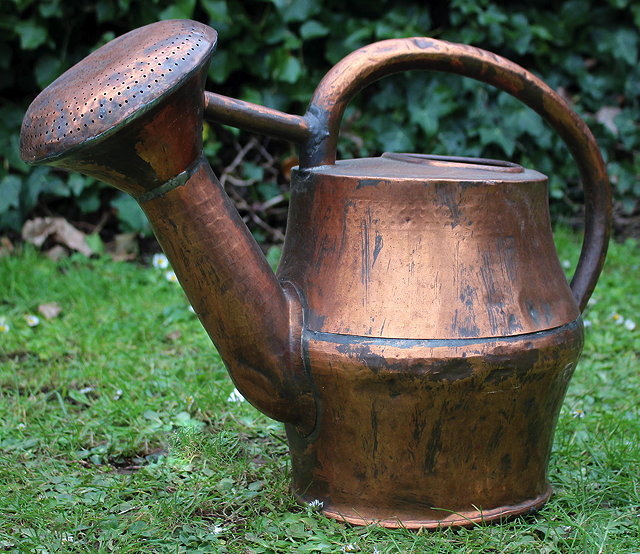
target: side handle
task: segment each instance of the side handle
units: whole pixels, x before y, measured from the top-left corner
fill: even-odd
[[[585,307],[603,267],[609,240],[611,223],[611,193],[605,165],[595,140],[585,123],[552,88],[522,67],[504,58],[478,48],[426,38],[410,38],[380,41],[362,48],[345,57],[328,72],[316,89],[305,117],[311,134],[301,145],[300,168],[310,168],[335,163],[337,138],[345,107],[359,91],[380,78],[407,70],[433,70],[457,74],[485,82],[512,95],[537,112],[563,138],[578,166],[584,189],[585,217],[584,239],[579,261],[571,283],[572,292],[581,312]]]

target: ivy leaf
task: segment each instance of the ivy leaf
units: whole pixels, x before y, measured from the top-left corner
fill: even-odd
[[[508,157],[511,157],[515,148],[515,142],[505,135],[504,131],[499,127],[494,126],[480,129],[479,134],[482,145],[486,146],[490,144],[495,144],[500,147]]]
[[[20,45],[23,50],[33,50],[46,42],[48,34],[45,28],[31,21],[21,21],[15,27],[20,39]]]
[[[24,185],[21,190],[21,204],[25,213],[30,211],[37,203],[39,195],[47,189],[50,172],[49,168],[43,166],[34,168],[24,183]]]
[[[100,22],[109,21],[115,19],[116,8],[113,2],[106,0],[99,0],[95,6],[97,19],[99,23]]]
[[[285,22],[292,22],[309,20],[314,15],[320,12],[321,8],[320,3],[310,0],[272,0],[273,3],[277,8],[281,16]]]
[[[279,187],[273,182],[265,182],[257,185],[256,188],[263,200],[269,200],[279,195],[280,191]],[[262,170],[264,168],[258,168]]]
[[[428,138],[432,137],[438,132],[440,118],[449,114],[455,110],[457,103],[453,92],[450,88],[440,85],[434,80],[425,87],[420,80],[416,79],[409,83],[407,94],[407,103],[411,122],[420,126]]]
[[[99,188],[94,187],[84,192],[79,196],[75,200],[82,213],[89,213],[97,211],[100,208],[101,202],[99,194]]]
[[[48,85],[61,73],[62,67],[62,63],[60,59],[50,55],[41,56],[36,63],[34,71],[39,88],[44,88]]]
[[[280,246],[271,245],[267,251],[266,256],[267,261],[271,267],[274,272],[275,272],[278,266],[281,256],[282,250]]]
[[[325,36],[329,33],[329,29],[324,25],[314,20],[309,20],[302,24],[299,30],[300,32],[300,36],[305,40],[309,40],[320,37]]]
[[[19,207],[20,201],[20,192],[22,184],[21,179],[15,175],[6,175],[0,182],[0,199],[3,199],[0,203],[0,213],[3,213],[9,210],[9,208],[15,208]]]
[[[264,173],[264,169],[260,166],[248,162],[243,165],[243,173],[246,178],[250,180],[259,181],[263,179]]]
[[[223,83],[227,81],[227,77],[235,70],[241,67],[242,63],[238,56],[231,56],[228,51],[222,50],[216,53],[216,54],[214,63],[210,64],[208,72],[209,78],[215,83]]]
[[[636,4],[632,6],[631,5],[631,10],[633,17],[634,22],[636,26],[636,27],[640,28],[640,4]]]
[[[272,68],[272,75],[277,80],[289,83],[295,83],[302,72],[302,67],[300,61],[284,48],[280,48],[272,53],[269,64]]]
[[[150,234],[150,227],[147,219],[143,211],[134,199],[130,196],[123,193],[111,201],[111,206],[117,211],[118,217],[125,231],[139,233],[146,236]]]
[[[44,2],[39,4],[38,9],[43,18],[52,18],[54,17],[59,18],[63,18],[62,3],[56,0],[49,2]]]
[[[73,194],[75,196],[79,196],[85,187],[90,184],[92,180],[81,175],[77,173],[71,173],[67,180],[67,185]]]
[[[169,19],[190,19],[193,15],[195,4],[195,0],[178,0],[172,5],[161,11],[159,17],[164,20]]]
[[[629,29],[621,29],[616,31],[613,38],[613,46],[612,51],[614,56],[627,62],[631,66],[635,66],[638,59],[638,37],[636,32]]]
[[[12,169],[24,173],[28,173],[31,169],[20,157],[20,147],[19,143],[20,139],[18,134],[10,134],[7,147],[3,153],[5,156],[5,168],[7,165]]]
[[[230,22],[231,18],[229,17],[228,8],[227,2],[223,0],[202,0],[202,6],[209,16],[212,22]]]
[[[284,65],[279,72],[278,76],[280,80],[289,83],[295,83],[298,79],[302,71],[302,67],[300,62],[296,57],[290,56],[286,61]]]
[[[42,190],[42,192],[58,197],[63,197],[67,198],[71,196],[71,192],[64,181],[57,176],[50,174],[46,180],[46,184]]]
[[[380,148],[392,152],[403,152],[412,151],[414,147],[412,140],[407,134],[406,126],[400,124],[395,121],[390,121],[388,113],[373,119],[371,123],[371,127],[376,133],[376,139]]]

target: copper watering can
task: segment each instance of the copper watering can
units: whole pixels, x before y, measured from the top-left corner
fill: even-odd
[[[62,75],[35,99],[24,118],[21,140],[22,159],[30,163],[45,163],[95,176],[133,195],[139,201],[191,302],[220,353],[238,389],[257,409],[285,424],[291,451],[294,495],[302,502],[320,501],[327,516],[353,523],[413,528],[468,525],[529,512],[541,506],[552,492],[546,474],[556,418],[583,344],[582,312],[604,263],[610,223],[610,191],[602,159],[589,129],[555,92],[523,68],[481,49],[424,38],[388,40],[362,48],[339,62],[320,83],[303,118],[203,91],[206,69],[218,36],[213,29],[194,21],[178,20],[154,23],[113,40]],[[547,177],[515,164],[490,160],[389,153],[377,158],[335,161],[335,148],[343,109],[358,91],[380,77],[410,69],[433,69],[475,78],[510,93],[540,114],[563,137],[580,169],[585,195],[585,242],[571,286],[567,284],[555,252],[547,205]],[[276,277],[201,153],[202,117],[299,143],[300,165],[293,173],[287,236]]]

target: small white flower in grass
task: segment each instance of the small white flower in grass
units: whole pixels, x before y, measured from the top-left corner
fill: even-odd
[[[344,552],[355,552],[359,550],[359,547],[355,544],[351,543],[342,547],[341,551]]]
[[[616,312],[615,312],[611,315],[611,319],[617,324],[620,325],[624,324],[624,317],[620,314]]]
[[[583,322],[583,324],[585,328],[590,327],[592,326],[592,322],[589,320],[585,319]]]
[[[178,282],[177,276],[173,270],[170,270],[165,273],[165,277],[169,282],[176,283]]]
[[[210,529],[213,534],[217,535],[223,533],[225,529],[221,526],[215,525]]]
[[[21,430],[26,428],[26,424],[24,423],[20,423],[17,425],[17,429],[20,430]]]
[[[566,269],[569,269],[571,266],[571,262],[568,260],[563,260],[562,263],[562,267]]]
[[[154,268],[161,269],[167,269],[169,266],[169,262],[165,254],[159,253],[161,254],[154,254],[152,260],[152,264]]]
[[[315,499],[308,503],[308,505],[311,509],[318,510],[322,509],[324,505],[323,501],[317,500],[319,499]]]
[[[580,409],[576,409],[571,412],[572,417],[576,418],[580,418],[580,419],[585,417],[585,413],[584,411]]]
[[[25,314],[25,319],[29,327],[34,327],[40,324],[40,320],[37,316],[30,314],[26,315]]]
[[[246,401],[245,400],[245,399],[241,393],[236,389],[238,388],[234,388],[234,389],[227,399],[227,402],[237,403]]]
[[[123,393],[122,389],[117,389],[114,395],[113,396],[113,400],[119,400],[121,397]]]
[[[625,328],[630,331],[631,331],[635,330],[636,326],[636,324],[633,320],[629,319],[626,319],[624,323]]]
[[[10,330],[10,326],[6,319],[7,318],[2,317],[1,319],[0,317],[0,333],[8,333]]]

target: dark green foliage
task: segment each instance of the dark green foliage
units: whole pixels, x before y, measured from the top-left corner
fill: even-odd
[[[165,18],[188,17],[208,23],[219,31],[219,46],[211,64],[209,89],[297,114],[303,113],[315,86],[331,65],[356,48],[377,40],[420,35],[476,45],[504,56],[526,67],[561,92],[587,121],[596,136],[607,161],[616,200],[627,213],[635,210],[640,196],[640,67],[638,63],[640,6],[629,0],[573,0],[562,2],[491,2],[487,0],[459,0],[430,2],[320,2],[308,0],[252,0],[240,3],[227,0],[149,0],[145,1],[9,0],[0,6],[0,156],[0,229],[19,229],[24,219],[35,212],[51,211],[75,219],[95,219],[106,210],[119,216],[121,231],[148,232],[136,211],[115,192],[92,180],[47,169],[30,169],[18,159],[18,135],[22,114],[33,97],[56,76],[108,40],[135,27]],[[432,73],[412,73],[388,78],[365,91],[347,111],[339,146],[342,157],[373,155],[389,150],[492,157],[520,162],[550,176],[555,212],[571,215],[579,211],[580,195],[576,169],[562,142],[533,112],[508,96],[479,83],[455,76]],[[244,166],[238,173],[239,179],[271,185],[239,194],[250,203],[264,202],[284,192],[285,179],[279,174],[279,160],[292,154],[289,145],[274,141],[267,148],[276,159],[271,161],[272,171],[264,172],[264,163]],[[207,128],[205,151],[220,172],[238,155],[233,146],[246,143],[245,134],[214,125]]]

